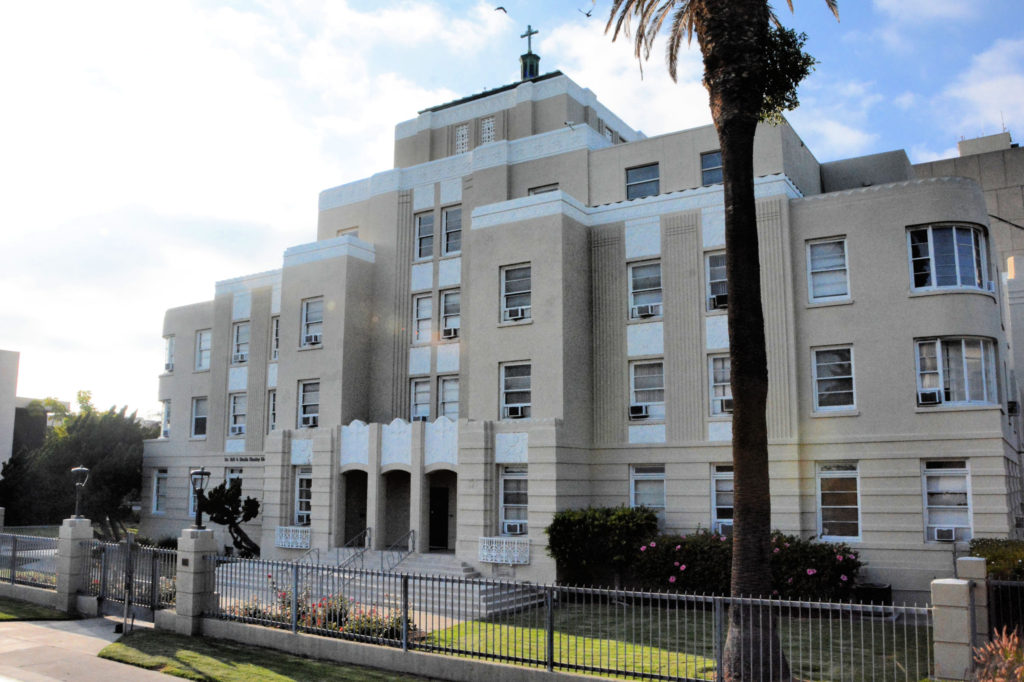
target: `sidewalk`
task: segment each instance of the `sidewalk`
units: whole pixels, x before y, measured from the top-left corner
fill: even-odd
[[[0,623],[0,681],[13,680],[36,682],[59,680],[73,680],[77,682],[111,682],[121,680],[168,680],[163,674],[98,658],[97,653],[120,636],[113,632],[118,619],[92,618],[83,620],[57,621],[17,621]],[[136,623],[136,628],[152,626]]]

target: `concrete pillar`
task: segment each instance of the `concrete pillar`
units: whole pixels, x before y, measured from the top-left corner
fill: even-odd
[[[962,579],[938,579],[931,582],[931,598],[933,609],[933,635],[935,670],[935,677],[941,679],[967,680],[973,665],[972,636],[971,591],[973,581]]]
[[[91,520],[83,518],[67,518],[59,529],[57,556],[57,609],[71,614],[77,611],[77,596],[79,592],[85,592],[89,566],[90,547],[83,542],[93,539]]]
[[[371,528],[371,549],[380,551],[386,548],[384,534],[385,524],[386,500],[381,472],[382,425],[378,423],[369,424],[368,445],[367,482],[366,504],[367,508],[367,526]]]
[[[973,646],[979,646],[987,642],[990,634],[989,627],[987,576],[986,560],[981,557],[960,557],[956,563],[957,575],[960,579],[973,582],[972,588],[974,609],[974,629]]]
[[[212,612],[215,607],[215,562],[206,558],[210,556],[215,556],[217,552],[217,545],[213,530],[208,529],[185,528],[178,541],[178,551],[177,582],[175,631],[180,634],[195,635],[200,634],[202,614]]]
[[[425,490],[426,480],[424,469],[425,422],[413,422],[410,461],[410,486],[409,527],[414,533],[414,543],[411,550],[422,553],[428,551],[429,531],[429,522],[427,512],[427,507],[429,503],[429,493]]]

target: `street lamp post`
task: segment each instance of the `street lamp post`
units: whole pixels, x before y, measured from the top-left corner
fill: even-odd
[[[80,508],[81,492],[89,477],[89,469],[81,465],[71,469],[71,471],[75,485],[75,507],[74,518],[79,519],[83,517],[80,514]]]
[[[204,468],[190,470],[190,479],[193,490],[196,496],[194,529],[203,529],[200,499],[201,494],[205,489],[208,483],[211,473]]]

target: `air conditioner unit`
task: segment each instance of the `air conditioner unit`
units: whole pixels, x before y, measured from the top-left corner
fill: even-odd
[[[660,304],[644,304],[640,305],[632,306],[632,318],[646,318],[661,315],[661,308]]]
[[[304,415],[301,419],[301,427],[314,428],[318,426],[318,415]]]
[[[245,435],[245,425],[232,425],[229,430],[231,435]]]
[[[728,294],[716,294],[709,297],[709,307],[713,310],[726,309],[728,306]]]
[[[528,308],[526,307],[516,307],[507,309],[506,314],[508,320],[513,321],[521,320],[527,318]]]
[[[520,419],[526,417],[528,408],[527,406],[519,405],[510,405],[505,407],[505,418]]]
[[[732,414],[733,412],[733,399],[729,398],[730,399],[723,399],[721,402],[721,408],[723,413]]]
[[[165,371],[168,372],[172,372],[174,368],[174,363],[172,362],[167,362],[169,363],[165,363]]]
[[[312,345],[317,345],[321,343],[321,334],[308,334],[304,336],[303,344],[307,346]]]
[[[450,327],[442,329],[442,338],[447,339],[451,339],[458,338],[459,334],[459,327]]]
[[[941,403],[941,393],[937,388],[932,390],[926,390],[918,391],[918,405],[936,405]]]
[[[527,523],[520,521],[513,522],[511,521],[507,521],[503,523],[503,533],[507,535],[521,535],[526,534],[527,528]]]
[[[1011,416],[1020,416],[1020,406],[1019,402],[1015,401],[1007,401],[1007,414]]]
[[[247,352],[241,352],[232,354],[232,364],[238,364],[247,362],[248,354]]]
[[[995,293],[996,291],[996,285],[995,281],[987,281],[986,286],[986,290],[991,293]]]
[[[629,418],[632,420],[649,419],[649,405],[645,403],[638,403],[636,404],[631,404],[629,408]]]
[[[428,416],[426,415],[413,415],[411,421],[416,422],[424,422],[428,421]]]
[[[954,542],[956,537],[955,528],[945,527],[936,527],[934,530],[934,540],[942,542]]]

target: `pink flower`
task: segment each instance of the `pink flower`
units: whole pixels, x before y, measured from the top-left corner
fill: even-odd
[[[723,536],[720,537],[720,540],[724,542],[727,540],[727,537],[723,535]]]
[[[646,551],[647,547],[645,546],[641,546],[640,551],[642,552]]]
[[[784,547],[788,548],[790,545],[790,543],[786,542],[785,544],[784,542]]]
[[[676,576],[670,576],[668,580],[671,584],[672,583],[676,582]]]
[[[679,565],[680,567],[680,563],[681,562],[678,561],[674,562],[674,566],[678,567]]]
[[[793,583],[793,579],[791,576],[787,581],[788,584],[792,584]]]
[[[656,548],[656,543],[653,541],[650,542],[650,547],[654,548],[655,546]]]
[[[838,561],[840,562],[844,560],[844,556],[840,554],[836,556],[837,560]]]
[[[849,553],[848,558],[852,560],[856,558],[855,555]]]
[[[840,576],[840,580],[844,582],[848,581],[848,577],[844,574]]]
[[[679,569],[680,571],[684,571],[686,570],[686,566],[684,563],[682,566],[681,564]]]
[[[777,590],[773,590],[772,594],[775,595],[779,595],[779,591]]]
[[[773,549],[773,553],[779,553],[780,551],[781,550],[777,547]]]
[[[817,573],[816,569],[812,568],[805,569],[808,576],[812,576]]]
[[[679,551],[681,549],[681,545],[677,545],[675,548],[675,551]]]

